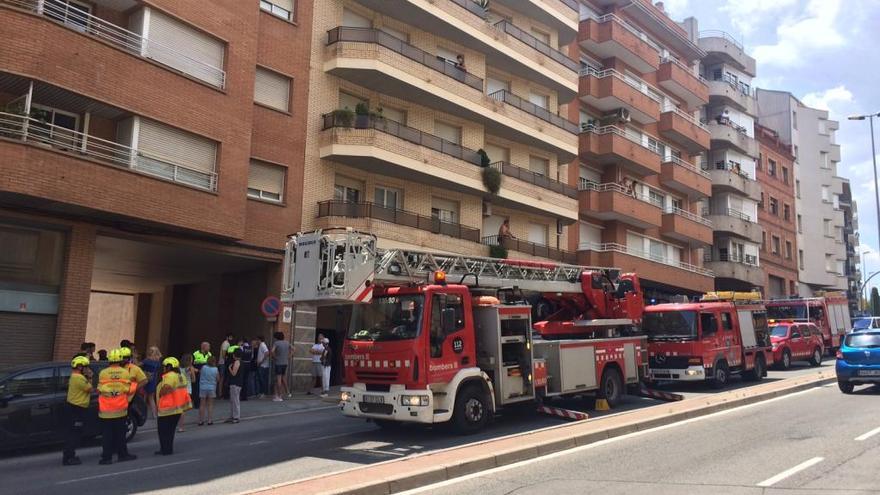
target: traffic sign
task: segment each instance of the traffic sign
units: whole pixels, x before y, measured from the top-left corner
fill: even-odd
[[[261,302],[260,309],[266,318],[272,317],[277,317],[280,312],[282,307],[281,302],[278,297],[272,296],[268,296]]]

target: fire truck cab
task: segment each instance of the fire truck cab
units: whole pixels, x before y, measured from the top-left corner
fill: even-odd
[[[708,381],[718,388],[724,388],[732,375],[740,374],[751,380],[759,380],[765,376],[768,365],[773,363],[767,324],[766,312],[757,293],[707,293],[699,302],[652,305],[645,309],[642,328],[648,338],[649,362],[649,375],[653,380]]]

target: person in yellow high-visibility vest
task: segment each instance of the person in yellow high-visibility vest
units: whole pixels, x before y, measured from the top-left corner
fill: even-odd
[[[78,465],[82,462],[76,455],[76,450],[79,446],[83,428],[90,401],[90,396],[92,389],[92,372],[88,357],[77,355],[71,362],[71,374],[68,385],[67,399],[65,407],[68,416],[69,426],[63,453],[62,465]]]
[[[140,367],[132,362],[132,350],[126,346],[119,349],[123,359],[123,367],[128,371],[131,378],[128,395],[128,402],[131,402],[138,391],[143,389],[149,381],[146,375]]]
[[[156,395],[158,411],[157,427],[160,445],[160,450],[155,452],[156,455],[173,455],[173,444],[176,428],[182,414],[192,408],[192,401],[187,389],[187,382],[180,373],[180,363],[175,357],[168,357],[163,360],[164,371],[161,380],[157,385]]]
[[[115,452],[119,462],[134,460],[137,456],[130,454],[127,450],[125,435],[129,401],[128,397],[131,381],[131,377],[127,369],[122,367],[123,357],[117,348],[108,354],[109,366],[101,371],[99,375],[98,386],[99,419],[102,427],[102,443],[103,449],[99,464],[112,464],[112,458]]]

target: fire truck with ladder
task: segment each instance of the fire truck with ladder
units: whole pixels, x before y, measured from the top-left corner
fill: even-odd
[[[457,432],[467,433],[479,430],[501,407],[526,402],[539,403],[547,398],[592,393],[614,406],[630,386],[638,386],[647,371],[646,339],[638,331],[644,306],[638,276],[604,268],[393,249],[379,250],[373,235],[342,228],[295,234],[286,246],[282,301],[296,305],[353,305],[351,321],[343,351],[346,385],[342,390],[341,410],[346,416],[370,419],[383,427],[404,422],[430,424],[451,422]],[[546,320],[532,326],[532,306],[527,301],[539,302]]]
[[[727,385],[732,375],[742,375],[745,379],[757,381],[765,377],[769,365],[774,364],[765,307],[758,292],[711,292],[704,295],[699,302],[662,304],[646,307],[643,320],[643,329],[648,339],[650,378],[654,380],[697,381],[709,381],[715,388],[722,388]]]
[[[842,292],[820,293],[815,297],[773,299],[765,302],[769,318],[773,320],[783,320],[797,322],[808,322],[813,323],[821,330],[825,349],[829,355],[833,356],[840,345],[841,340],[851,327],[851,321],[847,296]]]

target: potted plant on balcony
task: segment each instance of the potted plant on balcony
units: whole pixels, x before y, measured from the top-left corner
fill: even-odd
[[[369,108],[367,104],[363,102],[359,102],[355,108],[355,128],[367,128],[369,123],[370,116],[370,112]]]
[[[335,110],[331,113],[333,120],[333,125],[335,126],[349,128],[352,126],[352,122],[354,117],[354,112],[347,106],[342,109]]]
[[[506,259],[508,256],[508,250],[504,247],[500,245],[489,245],[489,257],[494,258]]]
[[[495,168],[486,166],[482,170],[482,180],[484,185],[489,192],[494,195],[499,192],[502,181],[502,174]]]
[[[480,166],[484,168],[488,167],[491,163],[491,161],[488,155],[484,149],[480,148],[476,153],[480,156]]]

